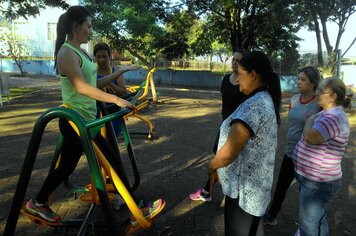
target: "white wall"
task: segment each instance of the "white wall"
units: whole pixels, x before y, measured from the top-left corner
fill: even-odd
[[[341,67],[341,71],[343,75],[345,85],[353,84],[355,88],[356,86],[356,64],[354,65],[342,65]]]
[[[41,11],[40,14],[34,17],[30,17],[26,20],[27,19],[22,18],[15,20],[13,26],[17,28],[16,33],[26,38],[25,42],[29,51],[29,56],[53,56],[55,44],[56,35],[54,34],[53,40],[49,40],[47,35],[48,33],[48,23],[57,23],[59,16],[65,12],[65,10],[58,8],[53,8],[49,7]],[[71,5],[78,5],[79,0],[67,0],[66,2]],[[54,25],[54,29],[56,29],[56,25]],[[83,47],[87,49],[85,45]]]

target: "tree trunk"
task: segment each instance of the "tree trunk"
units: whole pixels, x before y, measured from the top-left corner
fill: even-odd
[[[329,39],[326,23],[326,18],[323,18],[320,14],[319,17],[320,17],[323,30],[323,38],[327,49],[328,57],[328,61],[327,66],[330,70],[333,76],[336,76],[336,71],[337,57],[337,53],[334,52]]]
[[[22,77],[23,76],[25,75],[25,72],[23,68],[23,61],[19,58],[18,58],[15,56],[13,56],[13,58],[15,62],[15,63],[19,69]]]
[[[151,64],[151,63],[141,56],[135,51],[131,49],[131,48],[126,45],[128,44],[118,38],[121,38],[119,37],[112,41],[115,42],[116,45],[114,46],[119,46],[119,48],[122,48],[127,50],[131,54],[142,62],[143,62],[146,67],[147,65],[149,72],[155,66]],[[150,82],[151,91],[152,95],[152,99],[154,103],[157,103],[158,101],[157,95],[156,91],[153,77],[154,77],[152,73],[152,76],[149,78]]]
[[[125,47],[130,53],[141,61],[147,66],[149,71],[154,67],[146,60],[137,53],[130,48],[129,47]],[[153,73],[152,75],[149,80],[150,80],[151,91],[152,95],[152,99],[154,103],[157,103],[158,101],[157,95],[156,91],[153,77],[154,77]]]
[[[322,19],[321,17],[321,21],[323,32],[323,37],[326,47],[327,51],[329,56],[331,56],[331,55],[333,51],[333,47],[332,47],[329,39],[328,34],[326,23],[326,19]]]
[[[150,68],[154,67],[145,59],[133,50],[131,48],[127,47],[124,48],[129,51],[133,56],[137,58],[142,62],[149,68]]]
[[[231,24],[230,30],[230,34],[231,44],[233,52],[234,52],[239,48],[238,45],[238,28],[236,20],[235,22],[235,17],[233,13],[227,10],[226,13],[228,16],[230,20],[230,26]]]
[[[338,73],[338,60],[341,60],[342,56],[340,54],[341,58],[339,58],[339,55],[338,50],[341,38],[344,31],[344,20],[341,20],[338,24],[338,32],[336,41],[332,57],[331,56],[330,64],[332,73],[335,77]]]
[[[312,13],[313,17],[313,21],[314,23],[316,36],[317,42],[317,51],[318,67],[323,66],[323,60],[322,45],[320,32],[320,28],[316,13],[314,10]]]

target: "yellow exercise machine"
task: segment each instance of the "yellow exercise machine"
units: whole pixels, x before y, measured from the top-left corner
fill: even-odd
[[[80,115],[71,109],[63,107],[56,107],[48,110],[41,115],[35,124],[22,168],[13,200],[11,206],[10,211],[4,231],[4,235],[14,235],[16,226],[30,179],[31,175],[45,127],[52,119],[59,118],[65,118],[75,126],[82,143],[84,152],[87,158],[92,179],[92,185],[100,201],[107,225],[112,235],[121,235],[122,233],[117,223],[116,218],[111,205],[108,193],[111,189],[107,189],[101,170],[102,168],[110,178],[116,191],[121,195],[128,208],[137,221],[138,225],[134,227],[129,225],[125,231],[130,234],[139,228],[150,228],[153,219],[156,215],[146,219],[135,202],[116,172],[92,140],[90,133],[92,130],[108,123],[115,119],[121,119],[131,111],[124,109],[120,111],[86,123]],[[81,227],[77,235],[85,235],[88,227],[92,222],[92,218],[97,204],[91,203],[90,207],[85,219],[63,220],[57,224],[51,224],[30,215],[30,219],[35,222],[49,225],[53,227]],[[58,160],[54,160],[56,163]]]
[[[148,106],[150,100],[145,97],[147,97],[150,85],[152,86],[153,84],[153,75],[156,69],[152,68],[148,73],[144,82],[139,86],[129,86],[126,88],[131,94],[127,97],[124,98],[130,101],[131,101],[132,95],[137,96],[138,93],[139,95],[136,103],[136,107],[137,111],[139,111]],[[138,114],[138,112],[132,113],[134,112],[131,112],[126,115],[123,117],[127,119],[131,116],[135,117],[145,122],[148,127],[148,131],[147,136],[148,139],[152,139],[154,134],[154,127],[151,121],[147,118],[143,116]]]

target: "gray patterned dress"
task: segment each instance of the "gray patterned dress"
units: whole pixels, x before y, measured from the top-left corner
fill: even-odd
[[[271,200],[271,191],[273,180],[273,176],[275,157],[277,145],[277,131],[278,127],[272,99],[268,91],[256,91],[235,110],[222,124],[220,128],[220,136],[218,150],[225,144],[233,123],[239,122],[249,129],[252,135],[238,156],[232,163],[227,166],[217,170],[222,186],[223,193],[233,199],[239,198],[239,206],[246,212],[255,216],[262,216],[265,212]]]

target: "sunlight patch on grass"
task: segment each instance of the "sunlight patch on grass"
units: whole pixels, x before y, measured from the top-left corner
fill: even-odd
[[[29,93],[36,91],[35,89],[24,87],[12,87],[14,88],[10,88],[10,92],[9,97],[10,101],[12,99],[23,95]],[[2,96],[2,102],[6,102],[7,101],[7,97],[6,96]]]
[[[45,110],[40,108],[36,109],[29,107],[28,108],[24,107],[21,111],[13,113],[12,112],[8,112],[0,113],[0,137],[6,136],[10,134],[15,135],[20,134],[24,132],[24,130],[31,130],[39,115],[40,114]]]

